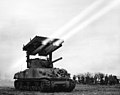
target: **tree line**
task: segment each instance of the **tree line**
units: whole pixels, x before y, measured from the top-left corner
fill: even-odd
[[[119,80],[116,75],[109,74],[111,75],[101,73],[97,73],[93,74],[88,72],[87,73],[75,75],[73,76],[73,80],[80,84],[94,84],[107,85],[112,85],[119,84]]]

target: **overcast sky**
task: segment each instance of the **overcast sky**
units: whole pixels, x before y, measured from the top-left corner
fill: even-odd
[[[32,38],[37,35],[40,36],[48,36],[48,37],[52,34],[56,33],[57,31],[58,30],[69,22],[83,11],[89,6],[97,0],[18,0],[0,0],[0,68],[1,72],[5,72],[9,73],[13,76],[17,71],[24,70],[26,65],[25,51],[22,51],[23,44],[25,44],[30,40],[28,39]],[[55,66],[60,68],[64,68],[68,70],[71,74],[76,74],[86,72],[100,72],[112,74],[120,75],[120,6],[117,6],[113,8],[108,12],[88,25],[88,26],[81,30],[76,33],[70,37],[63,43],[63,47],[62,47],[54,53],[54,58],[58,57],[63,56],[63,60],[55,63]],[[110,1],[116,1],[114,0],[106,0],[98,7],[100,8],[95,8],[94,11],[89,14],[81,21],[76,24],[73,28],[73,29],[77,27],[78,25],[80,28],[79,24],[85,20],[89,20],[89,17],[93,15],[91,14],[96,14],[101,9],[107,5],[108,5]],[[70,32],[68,31],[64,33],[63,32],[63,36]]]

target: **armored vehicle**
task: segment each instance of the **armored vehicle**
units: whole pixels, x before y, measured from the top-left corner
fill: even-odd
[[[14,85],[15,89],[20,90],[28,90],[32,91],[34,90],[43,92],[47,92],[64,91],[68,92],[72,91],[75,87],[75,82],[70,78],[70,74],[64,69],[55,68],[53,65],[53,63],[62,59],[62,57],[59,58],[53,61],[52,58],[52,53],[56,50],[62,46],[63,40],[57,39],[50,39],[46,37],[36,36],[29,42],[29,43],[23,46],[23,51],[26,51],[26,55],[27,61],[26,59],[27,65],[27,69],[19,72],[14,75],[14,80],[15,78]],[[32,56],[36,57],[36,55],[38,55],[37,58],[31,58]]]

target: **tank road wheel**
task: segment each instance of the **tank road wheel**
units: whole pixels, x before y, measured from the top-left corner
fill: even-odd
[[[28,82],[30,81],[26,82],[26,88],[29,92],[30,88],[30,82]]]
[[[24,86],[23,84],[24,90],[29,90],[28,86],[27,81],[25,81],[23,82]]]
[[[23,83],[22,81],[19,81],[19,90],[24,90]]]
[[[35,87],[34,82],[31,82],[30,85],[30,91],[34,91],[35,89]]]
[[[64,91],[69,92],[73,91],[73,89],[74,89],[76,85],[75,81],[71,80],[69,80],[69,87]]]
[[[38,89],[42,92],[49,92],[51,88],[51,84],[49,80],[45,79],[42,79],[41,83],[40,81],[40,89]]]
[[[15,89],[19,90],[20,85],[18,80],[15,80],[14,85]]]
[[[69,91],[71,92],[75,87],[76,85],[75,81],[71,80],[70,83],[70,87]]]
[[[37,91],[38,91],[39,83],[40,82],[34,82],[34,90]]]
[[[14,87],[19,90],[24,90],[25,88],[23,84],[24,84],[23,81],[17,80],[14,82]]]

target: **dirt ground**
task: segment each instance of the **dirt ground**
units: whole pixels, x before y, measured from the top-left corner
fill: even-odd
[[[57,93],[59,92],[49,93],[42,93],[38,91],[18,91],[13,88],[15,87],[10,86],[12,87],[0,87],[0,95],[120,95],[120,84],[118,85],[113,85],[111,86],[107,85],[108,86],[102,85],[76,85],[76,87],[73,91],[68,93],[66,92],[61,92]]]

